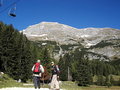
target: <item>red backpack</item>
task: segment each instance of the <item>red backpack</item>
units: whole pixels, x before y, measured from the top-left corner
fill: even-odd
[[[40,71],[40,63],[35,63],[34,71],[32,72],[39,73]]]

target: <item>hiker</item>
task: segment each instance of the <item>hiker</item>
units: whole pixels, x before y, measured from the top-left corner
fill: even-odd
[[[51,62],[52,67],[51,65],[51,67],[52,75],[50,87],[50,90],[54,90],[55,87],[55,90],[60,90],[59,87],[59,74],[60,72],[58,66],[59,65],[55,65],[54,62]]]
[[[33,65],[32,69],[33,73],[33,81],[35,89],[38,89],[36,88],[40,89],[40,82],[41,74],[44,73],[44,69],[40,62],[40,60],[36,60],[38,61]]]

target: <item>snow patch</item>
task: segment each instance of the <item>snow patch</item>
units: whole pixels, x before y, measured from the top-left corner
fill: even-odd
[[[87,42],[87,46],[91,46],[96,44],[88,43]]]
[[[23,33],[26,34],[28,36],[36,37],[40,37],[47,36],[47,34],[38,35],[32,34]]]
[[[92,43],[87,43],[86,46],[86,48],[89,48],[91,46],[96,45]]]
[[[46,45],[48,43],[42,43],[42,45]]]
[[[91,36],[89,35],[81,35],[82,38]]]

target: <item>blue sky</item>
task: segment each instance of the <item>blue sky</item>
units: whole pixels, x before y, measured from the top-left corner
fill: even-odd
[[[22,30],[26,28],[31,25],[37,24],[43,21],[52,22],[57,22],[63,24],[64,24],[77,28],[86,28],[90,27],[101,28],[108,27],[113,28],[120,29],[120,0],[21,0],[17,3],[16,8],[16,13],[17,17],[14,18],[9,16],[8,13],[8,12],[10,8],[6,9],[4,12],[0,13],[0,21],[2,21],[7,24],[13,24],[14,27],[19,30]],[[3,10],[12,3],[18,0],[3,0],[3,4],[0,8],[0,12]],[[11,8],[13,7],[15,6],[11,6]]]

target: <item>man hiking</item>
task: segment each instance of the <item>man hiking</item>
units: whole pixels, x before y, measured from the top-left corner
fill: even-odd
[[[52,77],[50,86],[50,90],[54,90],[55,87],[55,90],[60,90],[59,87],[59,72],[60,72],[57,64],[56,66],[53,61],[52,63],[51,61],[51,65]]]
[[[42,65],[40,64],[40,60],[36,60],[38,61],[33,65],[32,69],[33,73],[33,81],[35,89],[38,89],[36,88],[40,89],[40,82],[41,74],[44,73],[44,69]]]

